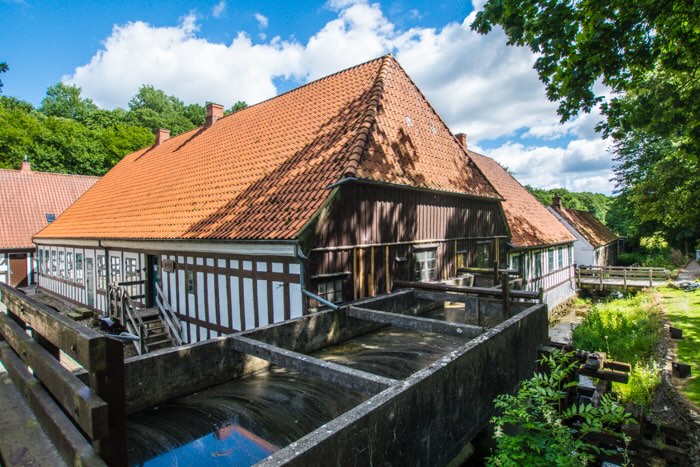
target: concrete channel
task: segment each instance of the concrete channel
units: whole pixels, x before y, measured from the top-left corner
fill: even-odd
[[[173,461],[192,444],[201,446],[193,455],[230,464],[237,450],[222,451],[220,441],[233,434],[260,449],[245,462],[267,466],[290,465],[446,465],[484,428],[493,412],[492,400],[499,394],[514,391],[520,381],[534,372],[537,346],[547,341],[547,305],[516,297],[506,305],[491,296],[468,295],[467,290],[449,291],[421,290],[412,288],[357,302],[336,310],[320,311],[296,319],[214,339],[126,359],[123,365],[123,413],[127,416],[126,431],[129,444],[142,433],[168,440],[155,447],[144,441],[145,451],[128,455],[130,464],[140,464],[164,456]],[[288,425],[296,431],[273,440],[268,430],[257,433],[237,415],[230,418],[229,401],[247,411],[248,395],[258,399],[259,409],[267,411],[265,423],[274,424],[283,414],[294,420],[296,412],[316,408],[315,396],[331,407],[305,427]],[[167,415],[169,409],[175,416],[154,426],[134,424],[133,420],[156,420]],[[346,357],[358,348],[370,349],[370,358],[351,359]],[[269,388],[291,394],[291,403],[280,397],[267,397]],[[221,417],[215,422],[209,419],[208,406]],[[93,378],[88,373],[78,376],[87,386]],[[172,420],[179,420],[182,432],[170,437],[166,436],[179,430]],[[211,452],[200,451],[206,437]],[[408,353],[400,353],[403,344],[415,349]],[[25,305],[15,305],[15,311],[25,313]],[[220,405],[206,406],[208,396]],[[32,305],[33,313],[50,313]],[[203,419],[195,420],[187,414],[202,414]],[[448,310],[446,302],[458,304]]]

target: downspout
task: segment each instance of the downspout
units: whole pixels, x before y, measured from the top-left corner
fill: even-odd
[[[295,257],[299,260],[300,268],[300,286],[302,295],[313,299],[335,311],[339,309],[339,306],[307,290],[305,286],[305,263],[309,258],[303,254],[298,243],[295,246]],[[308,308],[306,301],[303,298],[302,305],[303,308]]]

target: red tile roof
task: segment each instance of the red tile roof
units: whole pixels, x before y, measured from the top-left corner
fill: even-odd
[[[590,212],[553,206],[552,208],[576,230],[595,248],[606,245],[618,240],[619,238]]]
[[[97,181],[98,177],[38,172],[28,170],[10,170],[0,169],[0,249],[18,249],[33,248],[32,236],[47,225],[46,214],[59,215]]]
[[[332,75],[222,118],[208,128],[200,128],[128,155],[57,221],[38,234],[37,238],[217,239],[294,239],[332,192],[327,187],[345,177],[351,177],[448,191],[483,197],[499,197],[494,189],[464,154],[452,134],[393,57],[388,55]]]
[[[498,163],[494,160],[485,156],[469,151],[469,155],[483,173],[504,199],[502,203],[511,232],[513,246],[518,247],[529,247],[575,241],[576,239],[567,228]]]

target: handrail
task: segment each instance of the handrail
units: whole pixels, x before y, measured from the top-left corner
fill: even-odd
[[[181,336],[181,323],[174,311],[170,306],[165,297],[159,285],[156,282],[155,286],[156,292],[156,303],[164,322],[168,327],[170,334],[175,340],[177,345],[182,345],[183,342]]]
[[[134,304],[124,286],[108,284],[110,300],[110,315],[119,319],[122,324],[132,333],[139,337],[139,341],[132,341],[139,355],[147,352],[145,325],[139,314],[135,312]]]
[[[328,300],[313,293],[305,289],[302,289],[302,293],[308,297],[316,300],[322,304],[329,307],[330,308],[335,311],[336,311],[340,308],[337,304],[333,303]]]

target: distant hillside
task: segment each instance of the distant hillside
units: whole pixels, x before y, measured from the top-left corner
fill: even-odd
[[[545,206],[551,206],[552,198],[557,195],[561,197],[564,207],[574,209],[588,211],[592,213],[602,222],[607,224],[607,217],[615,198],[600,193],[582,192],[571,192],[562,188],[551,189],[549,190],[537,188],[526,185],[525,188]]]

